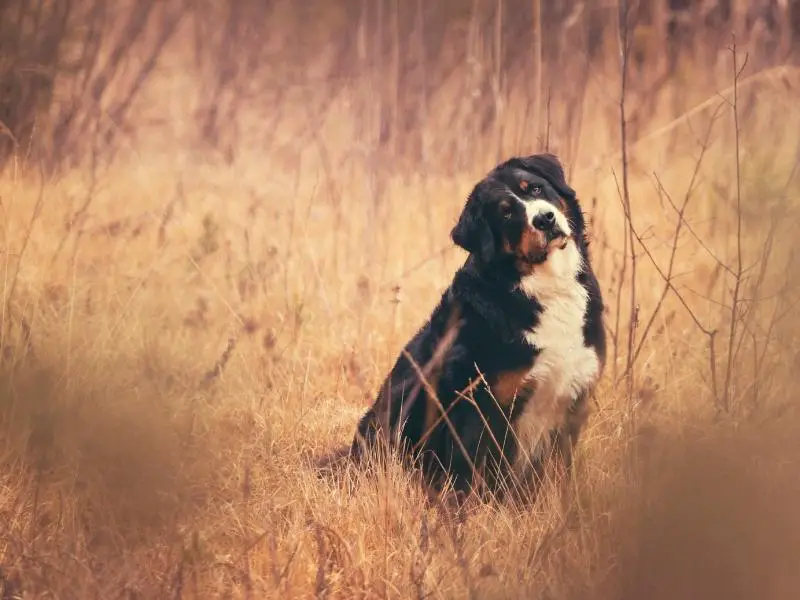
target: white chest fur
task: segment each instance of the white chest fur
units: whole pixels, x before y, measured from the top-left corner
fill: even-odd
[[[529,295],[536,298],[543,308],[538,324],[526,336],[527,341],[539,350],[535,363],[527,377],[534,382],[534,393],[513,426],[520,447],[514,468],[520,474],[535,456],[531,454],[546,450],[545,435],[563,422],[565,412],[572,401],[581,393],[591,389],[599,377],[600,365],[596,351],[584,346],[583,326],[588,298],[587,290],[575,279],[581,267],[582,258],[574,242],[570,241],[566,248],[553,252],[535,273],[521,281],[521,289]]]

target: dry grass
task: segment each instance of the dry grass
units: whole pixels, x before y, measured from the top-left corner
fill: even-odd
[[[800,545],[796,390],[800,329],[794,233],[800,216],[800,114],[796,104],[800,76],[787,67],[742,81],[738,102],[741,124],[741,186],[737,193],[731,94],[732,79],[709,80],[703,73],[666,84],[662,94],[711,98],[694,113],[657,111],[646,119],[655,135],[630,139],[628,174],[637,266],[637,356],[631,388],[614,380],[626,367],[630,281],[619,281],[627,227],[617,186],[621,170],[614,94],[597,74],[582,101],[583,128],[552,142],[556,152],[573,147],[568,167],[592,222],[594,261],[606,294],[611,333],[620,296],[619,356],[602,383],[591,422],[578,451],[575,514],[565,515],[549,497],[526,514],[495,506],[477,507],[463,523],[424,503],[417,487],[398,469],[342,487],[316,477],[309,460],[349,441],[358,418],[402,344],[424,319],[463,257],[446,237],[471,186],[493,163],[488,157],[448,175],[421,166],[413,172],[349,155],[359,121],[358,82],[333,101],[308,146],[288,160],[280,151],[242,153],[229,165],[170,146],[167,132],[101,170],[75,169],[57,180],[44,178],[34,165],[9,169],[0,180],[3,313],[0,407],[0,588],[4,596],[76,598],[344,597],[485,598],[790,598],[800,582],[793,560]],[[738,241],[745,257],[729,399],[721,401]],[[511,97],[504,109],[505,136],[485,156],[536,151],[537,144],[518,142],[525,120]],[[305,109],[284,106],[277,136],[304,129]],[[459,101],[458,82],[444,85],[430,104]],[[455,125],[434,124],[430,144]],[[706,332],[716,331],[713,369]],[[741,214],[744,234],[734,234]]]

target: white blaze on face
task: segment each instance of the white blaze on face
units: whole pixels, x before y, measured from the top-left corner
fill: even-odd
[[[524,205],[528,222],[532,224],[533,220],[536,216],[550,212],[554,214],[556,223],[558,227],[565,235],[570,236],[572,232],[567,218],[559,208],[553,204],[545,200],[537,199],[532,200],[522,200]]]

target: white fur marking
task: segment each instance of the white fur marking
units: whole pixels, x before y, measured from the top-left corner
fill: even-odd
[[[544,309],[536,328],[526,333],[526,340],[540,351],[527,378],[535,380],[535,390],[515,424],[515,431],[520,446],[514,468],[519,476],[523,475],[534,451],[544,449],[542,443],[551,429],[561,424],[568,406],[580,393],[590,389],[596,382],[599,375],[600,363],[595,350],[584,346],[583,326],[589,292],[575,279],[582,265],[582,259],[575,241],[570,239],[565,248],[551,251],[546,261],[536,267],[535,273],[522,279],[520,287],[528,295],[537,299]]]
[[[539,199],[524,201],[525,209],[529,224],[532,223],[534,218],[538,215],[543,213],[550,212],[554,213],[556,222],[560,230],[567,236],[571,235],[571,229],[567,218],[560,209],[548,201]]]

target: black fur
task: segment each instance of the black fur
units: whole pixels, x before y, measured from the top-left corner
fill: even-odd
[[[536,328],[543,306],[517,288],[522,278],[547,258],[537,248],[522,247],[530,229],[522,205],[513,198],[533,195],[564,208],[586,266],[577,279],[590,293],[583,328],[585,346],[595,349],[602,365],[605,357],[605,341],[602,320],[603,304],[598,283],[591,269],[583,216],[574,190],[567,184],[561,163],[551,153],[513,158],[499,165],[474,187],[451,234],[452,241],[470,253],[426,322],[403,349],[380,390],[374,404],[360,420],[350,453],[357,460],[384,434],[393,447],[398,447],[421,468],[426,480],[437,488],[450,476],[456,491],[466,492],[472,489],[498,494],[511,486],[508,468],[518,451],[509,429],[529,399],[532,383],[508,405],[500,405],[488,391],[510,373],[531,370],[540,351],[525,340],[524,333]],[[571,467],[571,446],[577,442],[586,416],[589,389],[574,398],[561,426],[549,434],[554,447],[561,451],[565,467]],[[540,475],[546,458],[542,455],[530,476]],[[449,419],[442,421],[439,406],[443,407]],[[458,393],[472,386],[465,399]],[[419,379],[422,370],[430,389]]]

